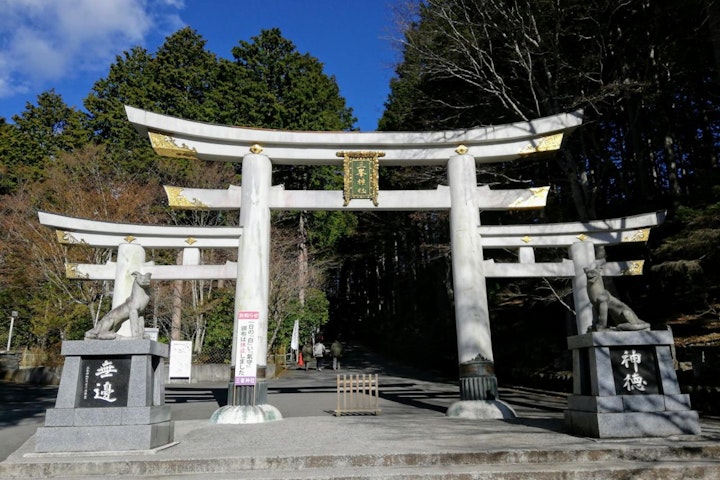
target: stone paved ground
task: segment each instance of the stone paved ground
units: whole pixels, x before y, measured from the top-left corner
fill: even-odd
[[[52,476],[59,478],[102,478],[107,475],[121,475],[125,478],[174,478],[182,472],[182,478],[206,478],[211,471],[214,478],[570,478],[720,478],[720,422],[703,418],[703,435],[656,439],[599,440],[577,437],[564,433],[562,418],[564,395],[525,389],[501,389],[501,397],[514,407],[520,418],[509,421],[452,419],[444,416],[445,408],[459,397],[456,383],[391,363],[361,350],[349,353],[341,373],[379,373],[382,415],[334,417],[336,373],[330,369],[308,371],[292,369],[269,383],[269,403],[278,408],[285,418],[281,421],[250,425],[212,425],[207,419],[225,401],[226,387],[218,384],[169,384],[166,396],[176,422],[175,439],[179,444],[149,455],[138,452],[36,455],[31,431],[26,442],[0,465],[0,478]],[[28,406],[26,418],[0,429],[0,439],[12,433],[12,428],[41,419],[36,407]],[[41,404],[47,400],[48,390],[35,391]],[[21,416],[24,408],[16,408]]]

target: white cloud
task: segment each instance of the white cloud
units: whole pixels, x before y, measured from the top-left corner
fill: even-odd
[[[183,9],[183,0],[0,0],[0,79],[0,97],[5,97],[65,78],[72,78],[87,71],[103,72],[116,56],[136,45],[143,45],[148,37],[160,25],[177,25],[177,9]]]
[[[184,0],[163,0],[163,4],[164,3],[169,6],[179,9],[184,9],[185,4]]]

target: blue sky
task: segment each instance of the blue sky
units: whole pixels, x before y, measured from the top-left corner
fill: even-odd
[[[375,130],[386,101],[394,66],[399,59],[394,9],[399,0],[59,0],[0,0],[0,116],[10,121],[12,116],[23,112],[27,102],[36,104],[38,94],[53,88],[67,104],[83,110],[82,102],[96,80],[107,76],[109,67],[122,52],[139,45],[154,53],[168,35],[186,26],[193,28],[207,41],[206,49],[221,57],[231,58],[231,49],[241,40],[249,41],[264,29],[278,27],[285,38],[293,42],[301,53],[308,53],[323,62],[325,74],[335,76],[343,96],[358,119],[357,126],[364,131]]]

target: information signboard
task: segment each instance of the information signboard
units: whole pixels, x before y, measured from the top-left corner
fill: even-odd
[[[192,341],[176,341],[174,340],[170,342],[169,367],[169,379],[178,378],[185,378],[190,380],[191,376],[192,358]]]
[[[235,371],[234,386],[256,385],[258,327],[259,321],[259,312],[255,311],[242,311],[238,313],[237,321],[238,323],[237,328],[238,334],[235,367]]]

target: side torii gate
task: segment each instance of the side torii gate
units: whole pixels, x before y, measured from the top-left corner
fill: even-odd
[[[55,228],[58,241],[63,244],[117,249],[116,261],[98,265],[66,263],[66,277],[72,279],[114,281],[113,308],[127,297],[132,283],[132,272],[150,273],[154,280],[236,280],[239,273],[237,262],[228,261],[220,265],[200,265],[200,251],[211,249],[237,249],[240,245],[241,227],[202,227],[156,226],[96,221],[39,211],[38,216],[41,224]],[[592,324],[593,316],[586,290],[586,277],[583,268],[591,265],[595,259],[594,246],[647,242],[651,228],[664,222],[664,212],[587,222],[495,226],[481,225],[477,227],[484,249],[511,249],[517,251],[518,263],[497,263],[490,258],[483,261],[485,278],[518,278],[541,277],[572,278],[578,332],[586,332]],[[183,265],[158,265],[145,261],[145,248],[172,249],[183,249]],[[603,276],[641,275],[643,268],[644,260],[608,262],[603,266]],[[569,258],[556,262],[535,262],[536,248],[568,248]],[[187,203],[177,200],[187,191],[209,197],[223,197],[226,191],[185,189],[171,198],[171,206],[179,207]],[[235,186],[228,190],[238,190]]]

